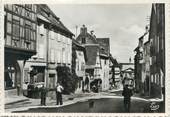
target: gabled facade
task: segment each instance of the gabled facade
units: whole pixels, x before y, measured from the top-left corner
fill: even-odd
[[[100,63],[100,58],[99,54],[100,50],[99,44],[97,43],[96,38],[94,35],[90,34],[87,31],[87,29],[84,24],[83,26],[80,30],[80,33],[76,39],[79,43],[85,47],[87,57],[86,68],[86,72],[89,76],[91,80],[96,79],[94,78],[99,78],[100,74],[99,75]]]
[[[110,47],[109,38],[96,38],[96,37],[93,33],[93,31],[90,33],[87,32],[87,29],[84,24],[83,26],[80,30],[80,34],[78,36],[76,40],[82,45],[85,47],[86,51],[87,58],[86,67],[86,72],[89,76],[91,80],[97,79],[101,79],[102,81],[101,87],[103,91],[109,89],[109,59]]]

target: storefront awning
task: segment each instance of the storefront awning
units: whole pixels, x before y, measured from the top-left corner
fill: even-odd
[[[46,67],[46,63],[32,63],[32,65],[30,66],[35,67]]]

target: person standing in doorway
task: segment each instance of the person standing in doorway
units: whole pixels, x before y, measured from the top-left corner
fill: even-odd
[[[89,92],[89,79],[88,75],[86,75],[85,82],[86,90],[85,91]]]
[[[46,103],[46,97],[47,89],[43,86],[45,85],[42,85],[41,92],[41,105],[43,106],[44,105],[45,107]]]
[[[19,97],[21,88],[20,84],[17,84],[17,94]]]
[[[122,94],[124,97],[124,107],[126,112],[130,112],[131,100],[131,96],[133,95],[132,90],[133,89],[129,89],[128,86],[129,85],[125,85],[124,89],[123,90]]]
[[[59,82],[58,84],[57,82],[56,91],[56,105],[60,105],[58,104],[62,105],[63,104],[62,97],[62,93],[64,89]]]
[[[82,82],[82,91],[84,94],[84,84],[85,84],[83,80]]]

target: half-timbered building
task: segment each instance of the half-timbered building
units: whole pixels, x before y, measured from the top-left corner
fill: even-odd
[[[17,94],[19,95],[22,88],[22,72],[25,61],[31,57],[32,55],[36,54],[36,19],[37,21],[36,14],[36,5],[28,4],[8,4],[4,5],[4,33],[5,53],[5,61],[4,66],[5,64],[4,77],[4,86],[7,94]]]

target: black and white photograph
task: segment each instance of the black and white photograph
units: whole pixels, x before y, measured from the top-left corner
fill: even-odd
[[[18,4],[4,4],[3,12],[4,14],[4,79],[3,83],[4,91],[4,109],[5,113],[161,113],[165,113],[166,91],[166,51],[165,16],[165,3],[121,4],[34,4],[16,3]]]

